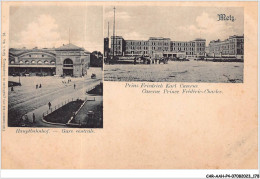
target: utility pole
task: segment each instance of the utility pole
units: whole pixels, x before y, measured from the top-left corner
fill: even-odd
[[[70,43],[70,26],[69,28],[69,45]]]
[[[108,23],[108,39],[109,37],[109,21]]]
[[[107,38],[108,42],[107,41],[108,45],[109,46],[105,47],[104,58],[106,55],[108,61],[109,59],[110,54],[109,45],[110,47],[109,42],[110,44],[109,38],[110,40],[109,35],[109,21],[108,24],[108,34]]]
[[[113,10],[114,8],[114,17],[113,30],[113,61],[114,59],[114,54],[115,56],[114,51],[115,53],[114,47],[115,41],[114,43],[115,39],[115,9],[116,9],[114,6]]]
[[[20,71],[20,61],[19,63],[19,83],[21,86],[20,78],[20,74],[21,76]]]

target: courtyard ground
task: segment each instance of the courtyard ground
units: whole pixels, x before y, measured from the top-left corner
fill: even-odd
[[[104,81],[137,81],[160,82],[198,82],[221,83],[243,83],[243,69],[244,63],[238,62],[217,62],[195,61],[191,61],[177,62],[169,61],[169,64],[152,64],[148,65],[144,64],[138,64],[136,65],[132,64],[118,65],[120,64],[110,65],[105,65],[104,70]]]

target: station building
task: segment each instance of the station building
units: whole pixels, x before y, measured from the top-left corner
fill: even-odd
[[[154,57],[158,54],[162,54],[163,56],[170,57],[178,57],[179,54],[184,54],[189,58],[195,58],[200,57],[205,55],[206,41],[205,39],[199,39],[199,38],[192,41],[173,41],[169,38],[157,37],[151,37],[147,40],[126,40],[121,36],[114,36],[116,37],[111,36],[111,48],[110,52],[112,56],[113,51],[113,47],[115,49],[114,51],[114,55],[119,56],[142,56],[140,55]]]
[[[59,76],[66,75],[77,77],[84,76],[87,72],[90,62],[90,53],[83,48],[77,46],[70,43],[71,44],[64,45],[58,48],[47,48],[37,49],[39,48],[28,49],[24,48],[20,49],[10,48],[9,51],[9,75],[16,75],[20,74],[22,75],[27,74],[32,75],[55,75]]]

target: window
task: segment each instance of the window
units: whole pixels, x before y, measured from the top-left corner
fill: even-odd
[[[11,64],[15,64],[14,63],[13,59],[12,61],[10,61]]]
[[[35,60],[32,60],[31,63],[34,64],[35,64]]]
[[[25,64],[29,64],[29,61],[25,61]]]
[[[28,56],[31,57],[31,55]]]
[[[42,64],[42,61],[38,61],[38,64]]]
[[[21,61],[19,61],[20,64],[24,64],[23,63],[22,59]]]
[[[49,64],[49,62],[48,61],[44,61],[44,64]]]
[[[44,55],[41,56],[44,57]]]

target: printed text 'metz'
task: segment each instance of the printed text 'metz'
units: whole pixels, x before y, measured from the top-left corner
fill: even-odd
[[[230,21],[234,22],[235,21],[235,17],[231,15],[221,14],[217,14],[218,16],[218,21]]]

